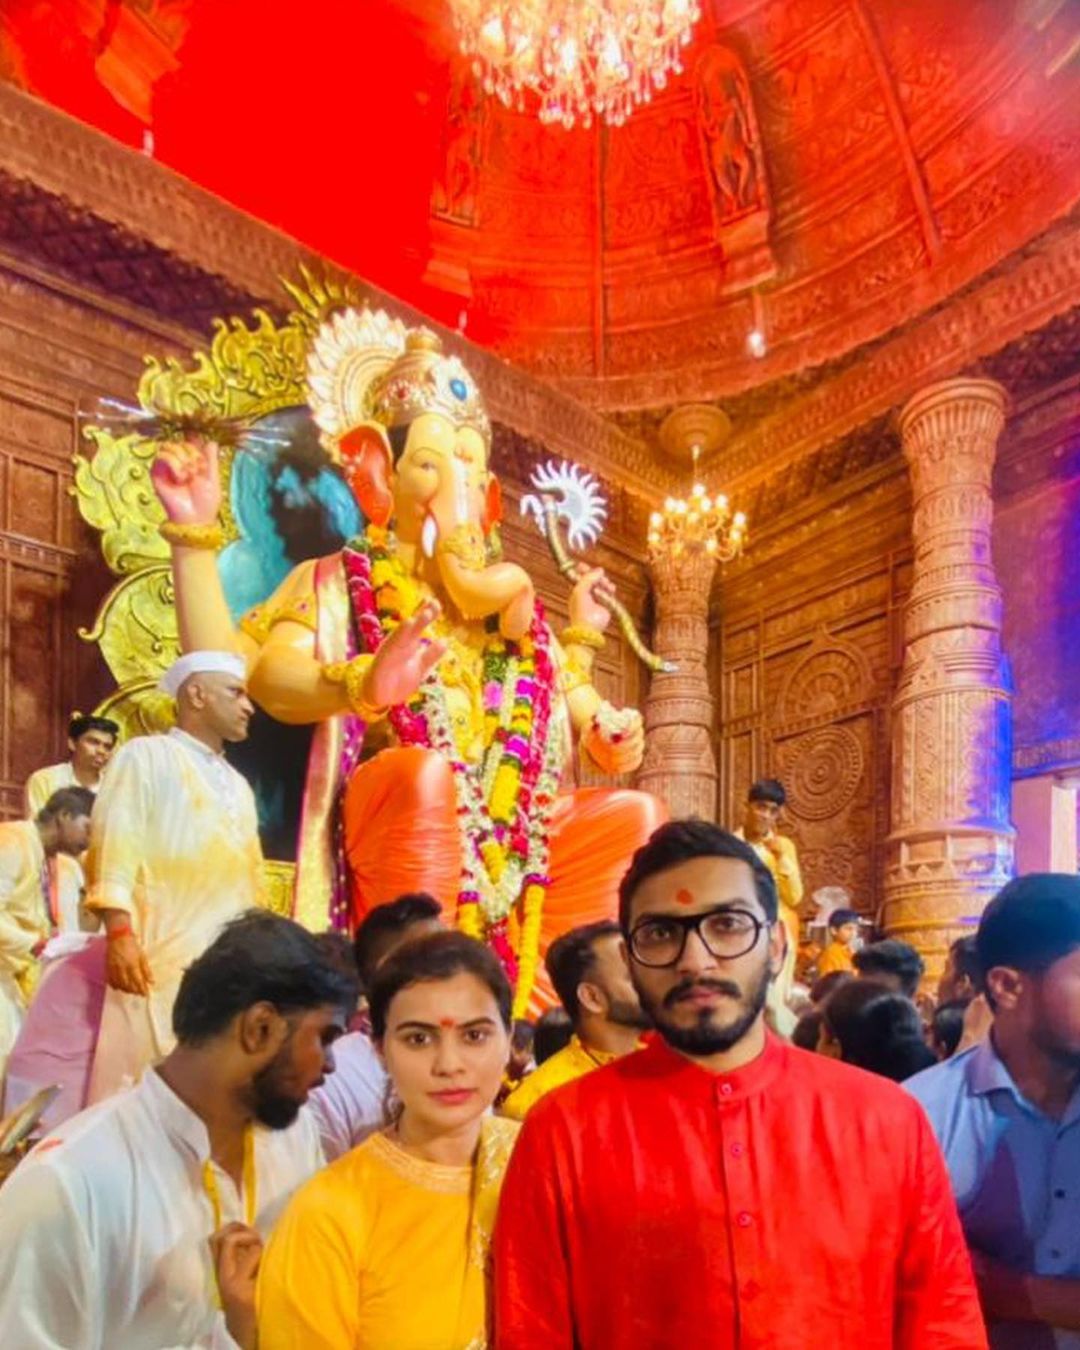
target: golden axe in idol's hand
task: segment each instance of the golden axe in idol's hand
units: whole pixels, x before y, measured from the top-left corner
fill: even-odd
[[[617,884],[630,856],[663,817],[659,802],[630,790],[558,792],[574,738],[601,769],[614,775],[635,770],[644,750],[640,718],[615,719],[591,682],[592,664],[611,616],[597,597],[609,584],[594,570],[577,582],[569,599],[570,624],[558,640],[548,627],[527,571],[500,556],[500,486],[489,465],[491,429],[479,392],[464,366],[426,329],[409,330],[382,312],[345,310],[321,326],[308,355],[307,386],[312,415],[368,523],[340,553],[302,563],[233,631],[209,541],[221,507],[216,446],[196,439],[161,446],[152,475],[169,521],[179,624],[186,648],[237,647],[248,661],[250,693],[281,722],[318,724],[308,771],[294,908],[307,923],[355,924],[370,908],[409,890],[430,890],[461,927],[492,943],[517,981],[519,1012],[527,1005],[540,951],[565,928],[615,913]],[[335,890],[331,844],[339,801],[349,885]],[[360,736],[367,754],[357,768]]]

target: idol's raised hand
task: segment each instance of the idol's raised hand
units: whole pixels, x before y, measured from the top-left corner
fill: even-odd
[[[408,701],[446,652],[446,643],[423,636],[425,629],[438,619],[442,609],[436,600],[429,600],[422,603],[410,619],[403,621],[393,633],[382,642],[367,673],[364,683],[364,699],[375,708],[385,708]]]
[[[184,525],[213,525],[217,521],[222,499],[219,460],[219,447],[214,441],[194,435],[189,440],[164,442],[160,445],[150,471],[155,490],[171,523]]]
[[[602,568],[591,568],[580,573],[571,592],[569,600],[569,617],[571,625],[588,627],[604,633],[612,619],[610,608],[604,602],[615,598],[615,587]]]

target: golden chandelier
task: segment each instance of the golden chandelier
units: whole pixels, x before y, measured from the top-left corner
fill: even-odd
[[[732,514],[726,496],[709,497],[703,484],[695,480],[688,499],[667,498],[662,511],[653,511],[650,517],[647,541],[650,560],[674,563],[691,553],[706,553],[721,562],[730,562],[741,553],[745,542],[746,516],[740,511]],[[696,444],[691,448],[695,477],[700,447]]]
[[[494,94],[508,107],[523,110],[526,91],[538,95],[540,121],[589,127],[595,118],[620,126],[636,106],[650,100],[654,92],[664,88],[669,75],[682,72],[680,55],[701,12],[699,0],[449,0],[462,51],[472,59],[475,72],[489,94]]]

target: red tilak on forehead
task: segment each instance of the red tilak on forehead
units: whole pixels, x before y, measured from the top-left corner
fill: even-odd
[[[676,893],[674,897],[677,903],[686,906],[695,903],[695,897],[689,889],[685,888],[680,888]]]
[[[449,1029],[452,1028],[457,1024],[453,1018],[440,1018],[439,1025],[443,1028]]]

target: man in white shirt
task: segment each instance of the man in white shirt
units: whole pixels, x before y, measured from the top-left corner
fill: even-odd
[[[329,1162],[344,1154],[386,1123],[388,1076],[366,1030],[356,1030],[343,1037],[335,1047],[336,1072],[332,1078],[312,1093],[310,1105],[318,1123],[322,1146]],[[356,931],[354,950],[362,991],[367,991],[376,967],[402,943],[442,927],[439,902],[425,892],[407,894],[370,911]]]
[[[134,1088],[80,1114],[38,1145],[0,1191],[0,1345],[16,1350],[250,1349],[254,1343],[254,1284],[262,1244],[292,1192],[323,1163],[315,1123],[301,1108],[309,1093],[335,1068],[331,1044],[341,1033],[357,995],[356,984],[327,960],[316,939],[297,924],[267,912],[252,911],[233,921],[184,975],[173,1011],[178,1047]]]
[[[32,819],[36,817],[50,797],[61,788],[80,786],[94,792],[98,790],[102,774],[117,744],[119,725],[111,719],[92,715],[75,714],[69,722],[68,733],[69,759],[39,769],[31,774],[26,783],[27,814]]]
[[[115,756],[98,794],[92,818],[86,908],[101,915],[105,930],[107,988],[89,1090],[89,1102],[97,1102],[130,1081],[172,1049],[171,1010],[184,968],[211,942],[227,921],[261,900],[262,862],[254,797],[248,782],[224,759],[224,744],[245,739],[253,709],[245,689],[245,669],[241,657],[227,652],[192,652],[180,658],[161,680],[162,688],[177,699],[177,726],[166,735],[141,736],[127,742]]]

